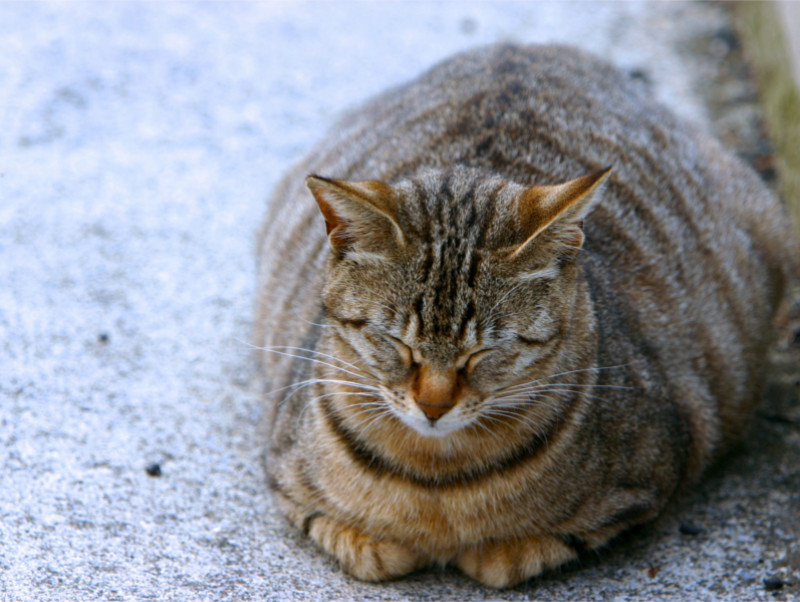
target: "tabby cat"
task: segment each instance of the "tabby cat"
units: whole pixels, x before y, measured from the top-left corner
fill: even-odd
[[[387,92],[346,117],[277,187],[261,231],[257,343],[269,391],[268,483],[287,518],[360,580],[387,580],[430,565],[451,563],[487,586],[508,587],[606,543],[621,531],[656,516],[680,485],[695,478],[742,432],[762,389],[773,318],[781,301],[795,253],[781,206],[749,169],[701,132],[682,123],[650,98],[642,83],[579,51],[567,47],[503,45],[457,55],[405,86]]]

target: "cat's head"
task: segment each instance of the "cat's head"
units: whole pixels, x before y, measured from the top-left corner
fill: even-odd
[[[499,416],[535,398],[536,380],[552,370],[573,309],[577,268],[575,259],[584,241],[583,222],[611,168],[556,185],[526,188],[498,177],[487,177],[463,168],[428,172],[391,186],[375,181],[348,182],[311,176],[306,180],[324,216],[331,252],[323,300],[331,328],[326,329],[332,354],[351,367],[350,371],[381,391],[381,401],[404,423],[425,436],[446,436],[484,417]]]

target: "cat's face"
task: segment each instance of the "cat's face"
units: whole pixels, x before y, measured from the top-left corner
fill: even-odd
[[[309,183],[326,218],[333,253],[323,298],[329,321],[330,350],[349,370],[348,380],[358,379],[372,392],[352,401],[374,408],[376,403],[423,436],[443,437],[481,421],[501,420],[520,405],[547,404],[546,391],[555,387],[547,368],[557,358],[559,345],[570,318],[576,270],[574,259],[583,239],[580,224],[590,198],[605,174],[597,174],[557,187],[527,189],[495,179],[477,181],[469,171],[446,172],[431,172],[420,180],[389,187],[376,183],[349,183],[314,180]]]
[[[480,416],[502,416],[504,410],[535,397],[534,392],[510,387],[534,380],[530,375],[541,373],[557,350],[570,308],[562,300],[569,286],[565,274],[559,280],[547,273],[536,279],[500,278],[493,274],[492,261],[487,260],[472,289],[464,288],[447,299],[437,293],[442,289],[432,288],[410,264],[390,265],[383,269],[356,265],[340,266],[326,291],[325,301],[329,311],[333,349],[336,355],[359,367],[370,380],[374,379],[388,408],[407,425],[424,435],[443,436],[469,425]]]

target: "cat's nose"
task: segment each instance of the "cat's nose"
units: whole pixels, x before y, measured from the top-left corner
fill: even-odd
[[[436,421],[455,406],[456,400],[456,392],[457,376],[455,369],[437,369],[422,364],[417,375],[414,388],[414,395],[416,403],[430,421]]]
[[[452,408],[454,404],[451,404],[439,406],[435,406],[424,404],[417,400],[417,404],[424,413],[429,420],[434,421],[438,420],[439,418]]]

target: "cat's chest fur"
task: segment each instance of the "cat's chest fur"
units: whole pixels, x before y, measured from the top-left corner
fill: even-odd
[[[696,477],[742,431],[760,395],[772,321],[795,255],[779,204],[748,169],[711,140],[677,121],[635,82],[596,59],[567,48],[501,46],[460,55],[351,113],[277,188],[261,231],[257,339],[268,384],[269,474],[271,489],[288,518],[358,578],[387,579],[436,562],[450,562],[488,585],[508,586],[599,546],[624,529],[655,516],[680,484]]]

